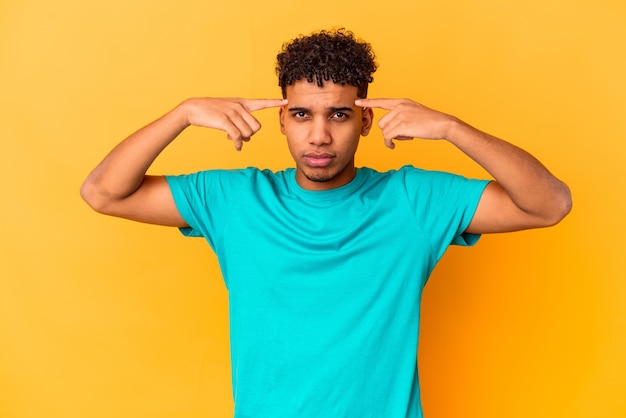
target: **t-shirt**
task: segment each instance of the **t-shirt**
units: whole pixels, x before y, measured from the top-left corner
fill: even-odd
[[[211,170],[188,175],[167,177],[177,208],[189,227],[181,229],[185,235],[205,237],[217,256],[229,297],[232,379],[236,418],[393,418],[422,416],[416,360],[422,290],[431,272],[450,244],[473,245],[479,236],[464,233],[471,220],[487,182],[407,166],[398,170],[380,172],[367,168],[358,168],[354,180],[341,187],[324,191],[303,190],[296,182],[294,169],[277,172],[252,168],[236,170]]]

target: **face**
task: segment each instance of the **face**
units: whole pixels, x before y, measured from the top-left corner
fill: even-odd
[[[355,106],[354,102],[357,98],[357,88],[353,86],[336,84],[332,82],[325,82],[322,88],[315,83],[309,83],[304,79],[286,87],[287,105],[280,110],[280,123],[282,133],[286,135],[288,146],[296,164],[296,180],[301,187],[310,190],[326,190],[342,186],[350,182],[355,175],[354,157],[360,137],[368,134],[372,123],[372,111]]]

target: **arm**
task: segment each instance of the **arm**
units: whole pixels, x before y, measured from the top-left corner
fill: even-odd
[[[504,232],[555,225],[564,218],[571,209],[571,195],[568,187],[554,176],[536,159],[525,151],[507,142],[478,130],[452,116],[428,108],[412,101],[404,99],[363,99],[356,102],[357,106],[376,107],[390,111],[378,121],[387,146],[393,149],[393,139],[403,140],[416,138],[433,139],[445,139],[454,145],[484,168],[496,180],[488,185],[480,201],[473,219],[466,232],[477,233]]]
[[[284,105],[286,100],[273,100],[219,99],[203,98],[201,99],[188,99],[162,117],[134,133],[116,146],[90,174],[81,187],[81,196],[95,210],[101,213],[122,217],[138,221],[171,226],[187,226],[176,208],[167,183],[163,176],[147,176],[146,171],[160,153],[188,126],[193,125],[224,130],[238,151],[242,148],[242,144],[261,128],[260,124],[250,113],[257,110]]]

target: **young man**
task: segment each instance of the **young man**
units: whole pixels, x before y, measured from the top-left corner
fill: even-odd
[[[473,245],[481,234],[555,225],[571,210],[570,190],[531,156],[515,146],[473,128],[458,119],[405,99],[365,99],[376,66],[370,46],[342,30],[302,36],[285,45],[278,57],[277,70],[284,100],[191,98],[120,143],[91,173],[80,190],[84,199],[98,212],[145,222],[180,227],[184,234],[205,237],[217,255],[229,294],[232,373],[236,417],[422,417],[416,361],[421,293],[429,274],[450,244]],[[238,151],[261,127],[251,112],[278,106],[280,123],[296,167],[275,173],[259,169],[213,170],[182,176],[145,176],[146,170],[163,149],[190,125],[222,129]],[[387,172],[355,167],[354,158],[360,137],[368,134],[373,124],[373,107],[390,110],[378,123],[388,147],[394,148],[393,141],[417,138],[447,140],[485,168],[495,181],[470,180],[455,175],[407,167]]]

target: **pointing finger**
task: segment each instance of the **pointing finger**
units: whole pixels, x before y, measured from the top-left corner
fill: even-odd
[[[388,110],[392,110],[396,106],[404,100],[402,99],[375,98],[377,99],[358,99],[355,101],[355,105],[361,107],[378,108]]]
[[[278,107],[286,105],[289,102],[285,99],[244,99],[240,103],[250,112],[270,108]]]

